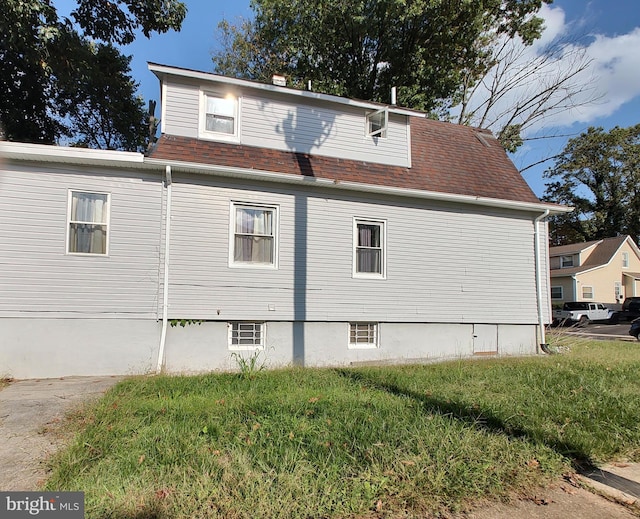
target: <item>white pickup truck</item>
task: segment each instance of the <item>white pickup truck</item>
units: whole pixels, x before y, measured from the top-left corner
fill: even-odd
[[[592,321],[602,321],[611,320],[615,312],[609,309],[602,303],[578,302],[565,302],[562,309],[553,311],[553,324],[576,324],[585,325]]]

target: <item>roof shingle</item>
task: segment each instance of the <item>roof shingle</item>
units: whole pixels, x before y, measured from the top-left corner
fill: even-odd
[[[540,202],[508,157],[498,141],[488,132],[470,127],[410,116],[412,148],[412,168],[400,167],[257,147],[181,137],[163,134],[150,153],[151,158],[234,167],[247,168],[294,175],[314,176],[320,178],[393,187],[534,203]]]

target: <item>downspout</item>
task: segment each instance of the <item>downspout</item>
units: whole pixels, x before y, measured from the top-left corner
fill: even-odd
[[[166,201],[165,226],[164,270],[163,283],[163,302],[162,329],[159,347],[158,357],[156,370],[156,374],[160,374],[163,369],[168,321],[169,282],[170,235],[171,211],[171,191],[172,185],[171,166],[167,165],[165,168],[166,184],[166,192],[167,196]]]
[[[535,264],[536,289],[537,295],[537,308],[540,333],[540,343],[536,353],[540,353],[540,349],[546,353],[548,353],[545,334],[545,329],[543,313],[542,274],[542,261],[540,255],[540,245],[539,240],[540,236],[539,227],[539,223],[548,216],[550,211],[547,209],[542,214],[535,218],[534,223],[534,242]]]

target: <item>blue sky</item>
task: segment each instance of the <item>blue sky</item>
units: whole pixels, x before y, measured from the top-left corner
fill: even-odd
[[[539,127],[531,130],[530,134],[578,135],[589,126],[601,126],[607,129],[616,126],[629,126],[640,123],[640,0],[556,0],[550,7],[544,7],[542,14],[547,22],[547,37],[572,34],[580,36],[579,42],[591,62],[589,74],[582,80],[601,96],[597,102],[546,121]],[[205,71],[212,71],[211,53],[219,48],[216,25],[224,18],[232,22],[240,16],[250,17],[249,0],[186,0],[188,14],[180,32],[154,35],[148,40],[142,36],[123,50],[126,54],[133,55],[132,64],[133,75],[140,84],[140,91],[146,100],[159,98],[159,85],[157,79],[147,70],[147,61]],[[566,143],[567,137],[529,141],[512,158],[519,170],[543,158],[559,153]],[[538,197],[544,193],[543,173],[552,162],[523,171],[523,175]],[[73,5],[72,0],[61,0],[56,3],[62,15],[66,6]]]

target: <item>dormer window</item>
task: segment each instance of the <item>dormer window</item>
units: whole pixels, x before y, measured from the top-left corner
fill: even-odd
[[[239,99],[232,95],[223,95],[211,93],[203,93],[202,108],[202,115],[201,136],[205,138],[224,139],[222,140],[235,139],[238,135],[238,109]]]
[[[367,135],[371,137],[381,137],[385,139],[388,125],[388,109],[382,109],[375,112],[371,113],[366,116],[367,124]]]
[[[573,256],[561,256],[560,260],[561,268],[569,268],[574,266],[574,260]]]

